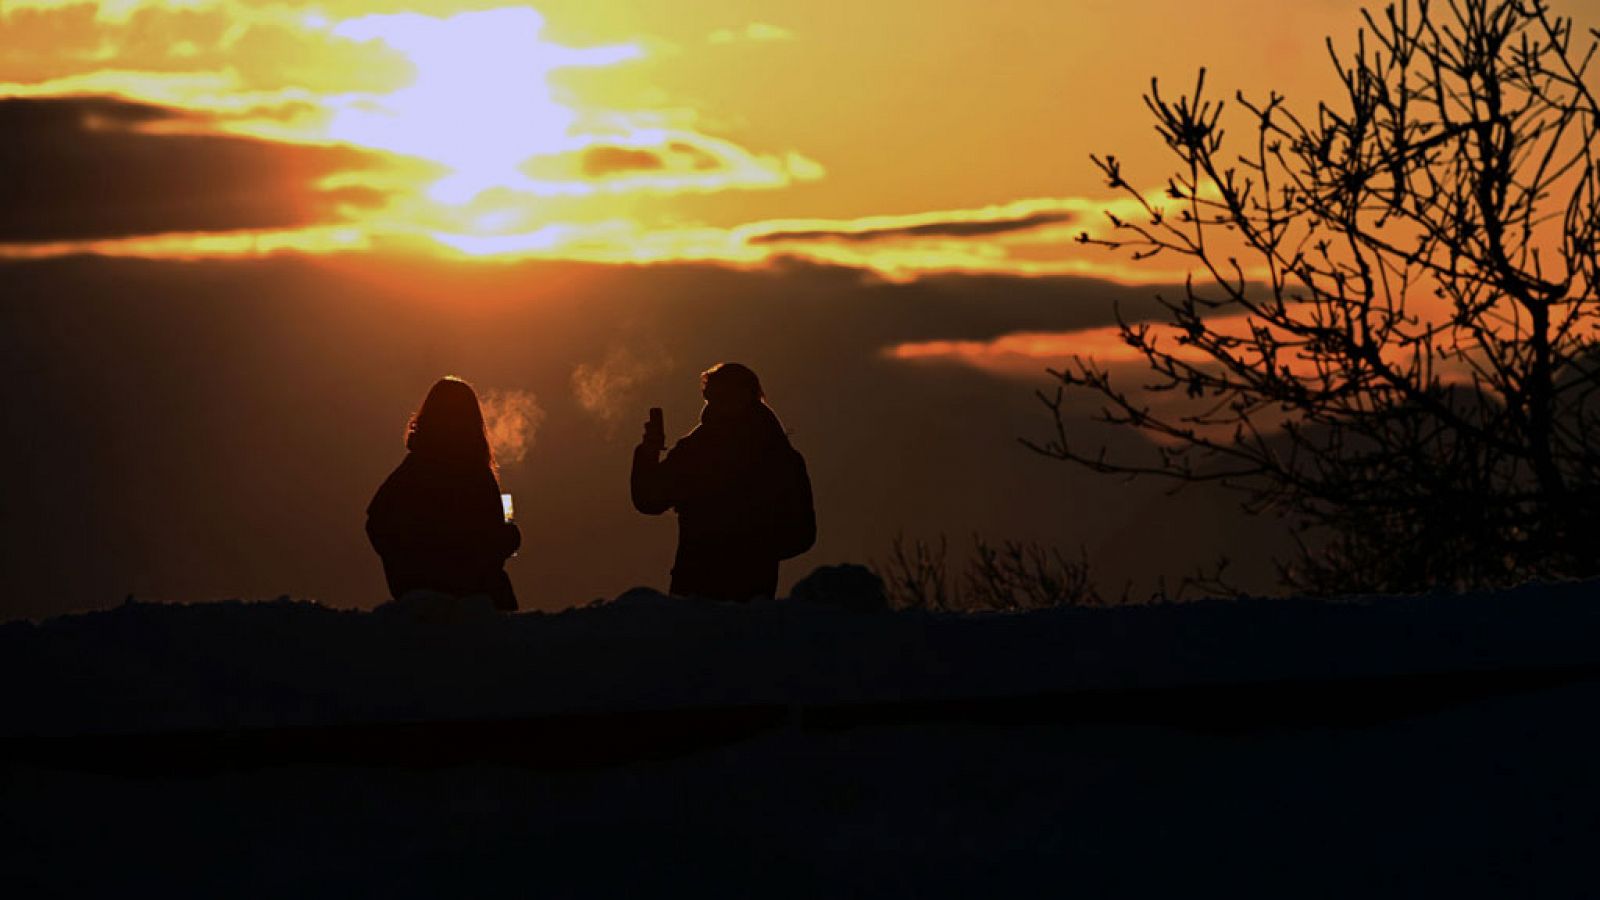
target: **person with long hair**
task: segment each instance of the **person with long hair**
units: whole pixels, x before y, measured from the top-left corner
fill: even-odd
[[[816,539],[816,524],[811,487],[803,456],[793,448],[779,419],[768,404],[756,372],[738,363],[720,363],[701,375],[703,406],[699,424],[662,458],[666,437],[658,419],[653,415],[634,454],[630,485],[633,504],[642,513],[655,516],[674,508],[677,514],[679,539],[671,573],[671,594],[737,602],[775,596],[780,561],[807,551]]]
[[[378,489],[367,510],[366,532],[382,563],[391,595],[397,600],[416,591],[457,597],[488,596],[497,610],[515,610],[518,605],[503,563],[520,547],[520,529],[503,512],[496,464],[478,398],[470,384],[454,376],[439,378],[407,425],[405,444],[409,453]]]

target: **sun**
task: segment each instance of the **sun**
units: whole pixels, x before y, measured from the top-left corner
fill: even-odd
[[[543,17],[531,8],[503,8],[441,18],[412,13],[367,16],[343,21],[331,27],[332,34],[355,41],[379,41],[405,56],[416,72],[411,83],[386,95],[351,98],[336,105],[327,130],[332,139],[421,158],[440,164],[448,172],[427,189],[428,198],[443,205],[463,206],[490,189],[504,189],[538,195],[544,186],[523,171],[529,159],[576,150],[584,143],[573,133],[578,112],[555,98],[547,76],[562,67],[611,65],[643,55],[638,45],[620,45],[575,49],[542,40]]]

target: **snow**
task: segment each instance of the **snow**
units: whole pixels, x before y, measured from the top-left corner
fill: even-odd
[[[1463,596],[1267,599],[968,616],[850,609],[873,604],[819,593],[739,607],[676,599],[638,588],[608,602],[558,613],[428,615],[416,610],[342,611],[290,600],[125,606],[0,628],[0,798],[0,871],[27,896],[159,893],[166,896],[542,895],[952,896],[1213,894],[1295,896],[1583,896],[1600,822],[1600,738],[1591,722],[1600,694],[1600,584],[1574,582]],[[553,714],[595,713],[614,741],[648,740],[641,713],[778,709],[766,726],[661,755],[620,755],[594,767],[546,766],[470,747],[443,765],[407,765],[404,752],[363,761],[303,758],[149,772],[79,766],[84,750],[117,753],[116,735],[226,734],[214,748],[259,729],[424,723],[453,740],[485,722],[550,721]],[[79,748],[59,759],[39,758],[39,747]]]
[[[52,735],[522,717],[556,713],[764,704],[837,705],[928,699],[1006,697],[1062,692],[1384,677],[1410,674],[1600,666],[1600,610],[1594,582],[1528,586],[1500,593],[1350,599],[1336,602],[1272,598],[1096,609],[1066,608],[1019,614],[870,613],[822,603],[775,600],[745,606],[685,600],[637,588],[609,602],[557,613],[471,614],[444,623],[394,610],[346,611],[286,600],[165,605],[131,603],[105,611],[0,626],[0,735]]]

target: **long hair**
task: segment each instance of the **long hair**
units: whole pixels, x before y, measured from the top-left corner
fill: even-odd
[[[406,432],[406,445],[409,450],[431,458],[486,466],[493,474],[498,472],[477,395],[469,383],[454,376],[445,376],[433,384],[420,407],[409,420]]]

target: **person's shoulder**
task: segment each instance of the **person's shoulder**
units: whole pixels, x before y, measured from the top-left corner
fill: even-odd
[[[702,424],[697,424],[689,432],[678,439],[670,449],[674,452],[685,449],[693,449],[701,445],[706,439],[706,432]]]
[[[414,479],[412,474],[411,454],[408,453],[385,478],[373,495],[368,507],[369,515],[377,507],[392,503],[397,494],[407,491],[409,485]]]
[[[434,477],[434,472],[437,468],[437,464],[423,455],[413,452],[408,452],[391,473],[390,480],[398,484],[409,484],[429,480]]]
[[[480,490],[491,491],[497,495],[502,491],[498,473],[496,469],[485,466],[474,474],[472,483],[476,484]]]
[[[384,481],[385,486],[406,479],[414,469],[413,454],[407,453],[394,467]]]
[[[777,453],[777,467],[789,474],[785,477],[808,477],[806,460],[803,454],[789,442],[785,441]]]

